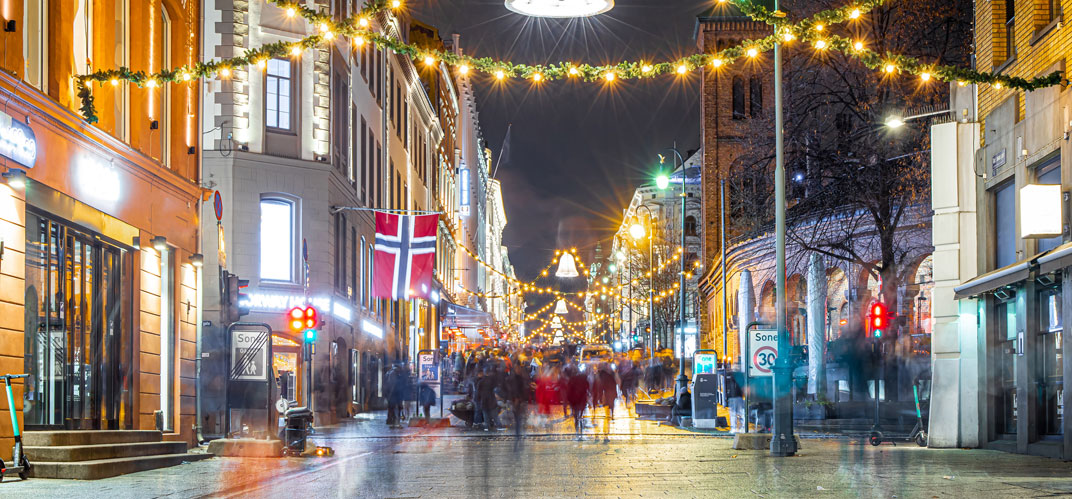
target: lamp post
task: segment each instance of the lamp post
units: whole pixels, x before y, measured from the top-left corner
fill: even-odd
[[[630,234],[634,240],[639,242],[646,236],[648,240],[649,260],[649,366],[654,366],[654,294],[654,283],[655,273],[653,269],[654,265],[653,251],[654,241],[654,217],[649,207],[640,203],[637,208],[637,212],[641,209],[645,210],[648,215],[650,230],[646,230],[636,217],[634,216],[630,226]]]
[[[793,423],[791,385],[790,344],[786,327],[786,263],[785,259],[786,229],[786,198],[785,187],[783,94],[782,81],[782,46],[780,36],[775,36],[774,55],[775,143],[776,157],[775,180],[776,236],[776,302],[775,306],[778,352],[773,370],[773,426],[770,447],[770,455],[776,457],[793,456],[797,449],[793,429]],[[773,7],[774,12],[779,12],[779,0],[774,0]],[[774,35],[778,35],[776,26]]]
[[[676,394],[680,396],[687,388],[688,378],[685,373],[685,363],[684,348],[685,344],[686,304],[686,263],[685,254],[686,240],[685,227],[687,194],[685,185],[686,175],[683,156],[676,148],[665,149],[673,152],[676,160],[674,171],[680,163],[681,169],[681,188],[680,199],[681,207],[680,230],[680,241],[682,254],[680,256],[679,295],[680,299],[679,305],[680,319],[679,328],[680,332],[679,371]],[[661,174],[656,181],[660,189],[666,189],[669,185],[669,177]],[[659,162],[663,160],[662,155]]]

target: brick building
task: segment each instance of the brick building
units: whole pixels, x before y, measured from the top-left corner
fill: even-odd
[[[706,311],[700,328],[702,348],[721,348],[722,312],[721,270],[720,265],[722,232],[721,219],[721,183],[743,151],[745,136],[749,131],[749,120],[762,115],[774,102],[769,78],[763,78],[763,69],[769,65],[769,55],[762,55],[754,59],[745,59],[731,65],[705,69],[701,86],[702,160],[702,258],[706,271],[700,282],[701,300]],[[697,45],[702,52],[711,53],[739,44],[744,40],[761,38],[771,33],[771,27],[765,23],[754,21],[731,6],[721,4],[714,7],[698,18],[696,32]],[[737,235],[732,228],[733,197],[727,193],[727,238]]]

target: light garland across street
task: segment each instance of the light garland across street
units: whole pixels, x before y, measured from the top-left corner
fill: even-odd
[[[890,74],[915,74],[924,82],[936,80],[969,84],[989,84],[997,88],[1032,90],[1055,85],[1068,85],[1069,81],[1060,71],[1029,79],[947,65],[932,65],[912,57],[888,52],[881,54],[865,49],[867,42],[829,34],[831,25],[857,21],[873,9],[884,4],[888,0],[861,0],[842,7],[823,11],[796,22],[787,21],[784,12],[771,12],[749,0],[727,0],[751,18],[774,26],[774,34],[758,40],[748,40],[714,53],[700,53],[665,62],[625,61],[615,64],[598,64],[563,62],[544,65],[521,64],[439,50],[430,50],[377,33],[372,26],[373,17],[385,11],[401,9],[401,1],[373,0],[360,12],[339,21],[304,5],[282,0],[265,0],[280,7],[290,17],[298,16],[315,26],[314,33],[294,42],[277,42],[250,49],[240,56],[147,73],[126,68],[102,69],[76,78],[76,90],[81,103],[80,110],[87,123],[97,122],[91,83],[118,85],[122,80],[144,87],[155,88],[165,84],[185,84],[203,78],[229,79],[236,68],[250,66],[263,69],[270,58],[300,57],[304,52],[345,36],[357,50],[371,43],[384,47],[432,67],[441,62],[450,65],[460,77],[479,71],[499,81],[514,78],[526,79],[537,85],[547,80],[576,79],[613,84],[616,80],[649,78],[666,74],[684,75],[701,68],[717,69],[743,58],[752,59],[772,49],[778,41],[787,44],[797,40],[810,45],[817,51],[838,50],[861,61],[866,67]]]

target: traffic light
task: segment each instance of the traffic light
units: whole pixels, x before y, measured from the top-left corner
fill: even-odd
[[[250,313],[248,294],[247,295],[239,291],[249,286],[249,280],[245,279],[241,279],[237,276],[224,271],[220,278],[223,285],[222,294],[222,318],[225,323],[230,324],[238,321],[244,316]]]
[[[287,314],[288,328],[294,335],[300,335],[305,342],[314,342],[316,338],[316,329],[318,325],[317,310],[313,307],[298,307],[291,309]]]
[[[871,307],[868,317],[868,327],[871,332],[872,337],[877,338],[881,338],[885,330],[889,328],[893,318],[892,315],[884,304],[880,302],[876,302]]]

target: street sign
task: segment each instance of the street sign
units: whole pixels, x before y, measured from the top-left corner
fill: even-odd
[[[754,377],[771,376],[772,372],[778,353],[777,330],[753,329],[749,331],[748,343],[749,345],[749,376]]]
[[[222,197],[218,189],[214,194],[214,198],[213,202],[214,212],[218,222],[222,221],[223,211],[223,204]]]
[[[693,370],[695,374],[711,374],[716,372],[717,366],[717,353],[696,353],[694,356],[694,368]]]
[[[269,376],[268,371],[268,353],[270,333],[261,331],[232,330],[231,355],[231,379],[241,381],[267,381]]]

